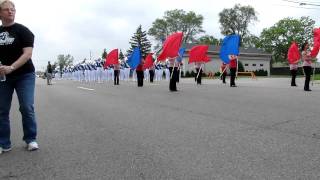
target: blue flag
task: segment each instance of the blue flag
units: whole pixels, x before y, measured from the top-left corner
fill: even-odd
[[[180,48],[178,53],[179,55],[177,58],[177,62],[181,62],[183,58],[183,55],[185,51],[185,48]]]
[[[239,55],[240,35],[229,35],[223,39],[223,41],[222,45],[220,49],[220,58],[224,63],[229,64],[230,60],[228,56],[231,55]]]
[[[138,47],[134,48],[134,49],[132,53],[128,58],[127,62],[132,69],[136,69],[139,64],[140,64],[141,60],[141,52],[139,47]]]

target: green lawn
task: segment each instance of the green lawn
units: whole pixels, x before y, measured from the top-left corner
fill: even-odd
[[[320,80],[320,74],[316,74],[314,79],[316,80]]]

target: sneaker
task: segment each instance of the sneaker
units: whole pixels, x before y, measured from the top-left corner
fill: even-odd
[[[11,151],[11,148],[4,148],[0,147],[0,154],[2,154],[2,153]]]
[[[39,149],[38,143],[34,141],[32,143],[31,141],[28,145],[27,143],[27,150],[30,151],[34,151]]]

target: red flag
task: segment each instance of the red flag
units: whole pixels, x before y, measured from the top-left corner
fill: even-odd
[[[310,54],[312,58],[314,58],[318,55],[319,51],[320,43],[320,28],[315,28],[314,31],[314,45],[312,51],[311,49],[311,54]]]
[[[314,46],[320,46],[320,28],[315,28],[314,31]]]
[[[143,66],[143,69],[147,69],[153,66],[154,63],[152,55],[154,54],[152,53],[150,53],[146,56],[145,61],[145,62]]]
[[[311,57],[314,58],[318,55],[319,51],[319,48],[320,44],[315,44],[315,45],[311,51],[310,54]]]
[[[115,49],[113,50],[107,55],[106,60],[104,67],[105,68],[110,65],[117,64],[119,64],[118,55],[118,49]]]
[[[181,45],[183,36],[183,33],[181,32],[177,32],[179,33],[175,33],[169,36],[168,36],[163,45],[163,48],[161,54],[157,57],[158,61],[164,61],[168,58],[176,58],[178,55],[179,49]]]
[[[300,60],[300,54],[298,46],[296,43],[297,42],[293,42],[290,47],[288,51],[287,57],[289,62],[289,64],[293,64]]]
[[[210,61],[210,59],[207,55],[207,53],[209,46],[207,45],[200,45],[192,47],[189,53],[190,57],[189,55],[189,64],[195,62],[206,62]]]

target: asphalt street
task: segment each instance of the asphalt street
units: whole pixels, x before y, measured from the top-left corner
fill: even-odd
[[[260,78],[256,80],[242,78],[236,81],[238,87],[234,88],[224,85],[218,80],[204,80],[203,85],[196,85],[193,79],[182,79],[178,86],[178,92],[169,92],[167,80],[151,84],[144,81],[144,87],[137,87],[136,82],[120,82],[120,86],[113,86],[111,82],[106,84],[90,83],[82,83],[64,80],[54,80],[53,86],[48,86],[44,79],[36,79],[36,102],[35,107],[38,124],[38,139],[40,151],[27,152],[22,137],[21,119],[15,95],[11,110],[11,123],[13,148],[11,152],[0,155],[0,180],[37,180],[48,179],[69,180],[80,179],[145,180],[261,180],[320,180],[320,83],[311,86],[312,92],[303,91],[303,79],[298,79],[298,87],[290,87],[288,78]]]

